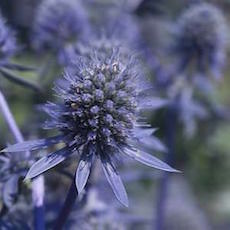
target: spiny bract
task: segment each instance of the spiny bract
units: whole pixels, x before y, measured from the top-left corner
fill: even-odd
[[[190,7],[182,14],[178,21],[177,25],[177,29],[175,39],[175,45],[174,49],[181,60],[182,65],[182,69],[186,68],[188,64],[195,60],[197,68],[197,71],[203,73],[209,70],[213,75],[218,77],[220,73],[220,69],[223,67],[225,55],[226,35],[226,25],[225,20],[221,11],[213,5],[206,3],[202,3]]]
[[[138,88],[144,80],[138,81],[138,66],[134,58],[124,59],[120,59],[119,54],[119,49],[112,49],[110,55],[105,56],[96,51],[88,58],[79,57],[72,65],[65,70],[64,79],[60,80],[55,89],[56,93],[60,96],[64,103],[57,104],[49,103],[45,106],[45,110],[51,118],[45,125],[46,128],[57,129],[61,132],[60,136],[53,137],[36,141],[30,141],[14,145],[2,151],[15,151],[34,150],[61,142],[65,142],[65,147],[44,157],[35,163],[30,169],[26,178],[31,178],[35,177],[66,159],[66,157],[74,153],[80,154],[80,159],[76,174],[76,185],[79,193],[83,190],[89,176],[91,167],[96,156],[101,161],[103,170],[116,196],[124,205],[128,206],[128,199],[125,189],[114,164],[113,159],[119,154],[125,154],[147,165],[155,168],[172,172],[177,172],[165,163],[151,155],[142,151],[144,144],[152,147],[157,140],[150,136],[154,130],[146,127],[150,127],[144,122],[138,123],[139,118],[138,113],[140,103],[142,108],[146,106],[154,105],[154,100],[144,97],[143,89]],[[145,105],[142,101],[141,98],[145,100]]]

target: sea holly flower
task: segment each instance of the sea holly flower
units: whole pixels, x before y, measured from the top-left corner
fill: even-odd
[[[12,152],[17,151],[35,150],[48,147],[60,142],[64,142],[64,147],[47,155],[36,162],[30,169],[27,174],[26,179],[30,179],[37,176],[60,163],[72,154],[81,155],[76,173],[76,186],[79,193],[81,193],[87,182],[95,158],[98,158],[101,162],[104,173],[118,200],[126,206],[128,206],[128,199],[125,189],[115,165],[114,158],[123,154],[151,167],[170,172],[178,172],[176,170],[152,155],[144,151],[144,147],[147,141],[151,146],[151,133],[155,130],[150,128],[142,116],[138,113],[146,107],[155,106],[155,100],[144,93],[146,90],[143,78],[139,79],[138,62],[132,57],[125,59],[120,58],[119,53],[119,49],[112,49],[110,54],[105,55],[95,50],[88,58],[80,57],[76,58],[74,63],[65,69],[63,79],[56,84],[55,91],[63,101],[59,103],[47,103],[44,108],[50,118],[45,124],[45,128],[52,129],[58,129],[61,134],[57,136],[44,139],[15,144],[3,150]]]
[[[89,25],[86,13],[83,7],[79,1],[69,0],[47,0],[42,2],[40,6],[38,7],[37,12],[35,19],[33,33],[33,44],[36,49],[42,49],[51,48],[54,52],[58,54],[59,59],[63,58],[62,57],[62,51],[71,43],[80,40],[84,39],[89,33]]]
[[[226,23],[224,17],[222,13],[218,8],[211,4],[207,3],[203,3],[199,4],[193,5],[184,11],[178,20],[176,28],[175,37],[175,41],[173,49],[173,54],[177,54],[179,61],[180,59],[179,70],[185,70],[191,64],[195,61],[196,71],[198,74],[203,75],[210,73],[215,77],[219,77],[224,64],[226,53],[225,55],[226,41],[226,30],[227,32]]]
[[[11,72],[14,71],[30,71],[35,69],[28,67],[20,65],[16,63],[11,62],[11,58],[17,53],[19,49],[17,45],[15,35],[13,31],[8,27],[5,20],[0,13],[0,76],[20,85],[28,87],[33,89],[37,91],[40,90],[38,86],[31,82],[27,81]]]
[[[1,61],[6,60],[7,60],[15,54],[17,50],[16,41],[13,31],[8,28],[6,24],[6,22],[2,16],[1,14],[0,16],[0,59]]]

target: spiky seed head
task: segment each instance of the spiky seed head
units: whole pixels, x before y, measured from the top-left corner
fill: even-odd
[[[57,85],[56,91],[64,99],[64,103],[58,110],[55,124],[52,117],[52,124],[48,123],[48,127],[53,128],[59,127],[62,132],[71,134],[73,140],[79,140],[87,145],[99,147],[100,151],[107,148],[115,146],[117,147],[122,144],[126,144],[127,137],[129,137],[135,121],[136,101],[136,91],[134,85],[136,74],[130,70],[129,65],[125,65],[120,61],[118,52],[113,50],[109,57],[105,59],[96,55],[86,59],[81,59],[80,64],[74,64],[65,71],[65,77],[67,81],[68,87],[64,89]]]
[[[177,54],[183,59],[182,63],[183,62],[187,64],[193,60],[195,60],[201,71],[204,71],[204,69],[212,69],[214,65],[217,68],[221,67],[223,63],[225,54],[226,36],[226,24],[225,20],[221,11],[213,5],[206,3],[200,3],[202,4],[193,5],[187,9],[185,11],[178,20],[175,41],[175,47]]]

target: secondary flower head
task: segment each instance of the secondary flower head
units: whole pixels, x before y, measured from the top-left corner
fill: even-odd
[[[66,46],[67,44],[83,38],[88,34],[88,22],[86,14],[84,9],[79,1],[69,0],[47,0],[43,1],[38,9],[37,14],[35,19],[34,28],[33,40],[35,48],[52,48],[53,50],[58,52]]]
[[[17,49],[16,48],[16,40],[12,31],[8,28],[4,19],[0,13],[0,62],[4,61],[9,58],[13,55],[14,55]]]
[[[1,14],[0,12],[0,76],[16,83],[24,86],[29,87],[39,92],[40,88],[31,82],[25,80],[12,73],[11,71],[17,70],[18,71],[30,71],[35,69],[28,67],[24,66],[14,63],[11,62],[11,57],[17,53],[18,49],[15,36],[13,31],[7,26],[5,21]]]
[[[31,141],[9,147],[5,151],[16,151],[33,150],[51,145],[61,141],[65,143],[65,147],[41,159],[34,164],[29,171],[26,178],[33,178],[66,159],[70,154],[80,154],[80,159],[76,174],[76,184],[79,194],[86,184],[95,156],[101,161],[103,170],[116,196],[124,205],[128,206],[128,198],[124,187],[113,161],[119,154],[124,154],[133,158],[149,166],[171,172],[177,171],[153,156],[143,151],[143,146],[146,142],[150,146],[154,145],[154,139],[150,136],[154,129],[146,128],[147,124],[143,122],[137,122],[140,118],[138,114],[140,107],[154,105],[154,101],[149,98],[144,98],[145,105],[139,96],[142,94],[143,100],[143,88],[140,87],[144,80],[138,82],[138,70],[136,61],[132,58],[122,60],[119,56],[119,49],[112,49],[109,55],[101,54],[95,50],[89,58],[76,58],[76,62],[66,69],[64,75],[64,79],[57,84],[55,90],[62,100],[60,104],[49,103],[45,106],[45,110],[51,118],[45,125],[46,128],[53,129],[57,129],[61,132],[60,136],[52,138],[35,141]]]
[[[182,14],[178,21],[177,25],[177,29],[175,37],[175,45],[174,50],[177,54],[181,62],[181,66],[182,70],[194,61],[196,65],[196,70],[201,73],[210,72],[217,77],[220,75],[220,71],[223,66],[224,62],[225,55],[226,35],[226,23],[221,11],[213,5],[206,3],[201,3],[190,7]]]

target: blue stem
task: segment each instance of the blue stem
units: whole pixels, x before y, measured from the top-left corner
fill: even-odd
[[[177,118],[176,109],[174,105],[171,105],[168,109],[165,120],[166,132],[166,138],[168,150],[165,161],[174,168],[174,152],[175,144],[176,128],[176,124]],[[166,203],[168,192],[168,186],[170,178],[170,173],[165,172],[164,171],[160,180],[160,184],[158,194],[156,210],[156,221],[154,225],[155,226],[155,230],[164,230],[165,214]]]
[[[53,229],[55,230],[59,230],[63,229],[64,226],[68,218],[76,200],[78,194],[75,183],[75,177],[74,177],[66,198],[63,206],[59,214]]]
[[[34,229],[37,230],[45,230],[45,225],[44,218],[45,220],[44,211],[44,206],[38,206],[33,208],[35,209],[33,210],[34,214]]]

